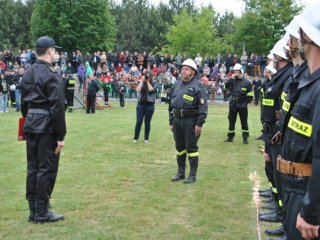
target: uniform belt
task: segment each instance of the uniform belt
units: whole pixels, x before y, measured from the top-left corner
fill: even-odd
[[[237,102],[237,103],[242,101],[243,100],[245,99],[243,97],[239,97],[231,96],[230,100],[233,101]]]
[[[48,110],[44,109],[40,109],[32,108],[33,109],[28,109],[28,113],[32,113],[47,114],[47,116],[50,112]]]
[[[175,110],[174,108],[173,113],[175,117],[187,117],[196,115],[198,113],[196,109],[184,110],[185,109]]]
[[[283,159],[279,156],[277,159],[277,170],[282,173],[285,174],[289,174],[301,177],[308,177],[312,176],[312,164],[308,163],[300,163],[288,161]]]
[[[68,87],[67,90],[75,90],[75,87]]]

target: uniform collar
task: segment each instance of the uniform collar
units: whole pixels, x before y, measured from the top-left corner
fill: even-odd
[[[307,75],[304,79],[300,81],[298,89],[300,89],[306,86],[311,84],[316,81],[320,79],[320,68],[316,70],[316,71],[311,74]]]

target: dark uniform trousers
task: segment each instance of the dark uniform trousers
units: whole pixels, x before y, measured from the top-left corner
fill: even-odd
[[[57,146],[57,142],[55,134],[45,132],[41,134],[31,133],[26,133],[27,143],[27,173],[26,198],[29,200],[33,200],[36,196],[38,200],[48,201],[51,197],[52,192],[55,184],[58,170],[59,162],[59,153],[57,156],[54,152]]]
[[[295,226],[296,224],[297,217],[301,209],[301,203],[306,193],[308,184],[310,180],[310,177],[301,177],[289,175],[281,174],[281,178],[283,185],[284,192],[283,193],[283,199],[285,210],[285,224],[288,226]],[[286,236],[288,240],[303,240],[301,234],[296,227],[286,227]],[[314,240],[320,240],[320,235],[319,237]]]
[[[183,165],[180,167],[185,167],[186,156],[188,155],[190,165],[190,169],[197,170],[198,164],[198,147],[197,145],[199,137],[195,136],[195,127],[197,119],[197,116],[192,116],[188,117],[182,117],[184,118],[175,117],[173,121],[174,134],[175,144],[176,142],[177,158],[178,164]]]
[[[74,97],[74,89],[72,89],[68,90],[70,89],[66,90],[66,98],[67,104],[69,109],[72,109],[73,105]]]
[[[96,97],[96,93],[88,93],[87,96],[87,106],[86,113],[95,113],[95,109]]]
[[[230,101],[229,106],[229,113],[228,117],[229,121],[229,128],[228,135],[227,133],[228,138],[234,138],[235,134],[235,125],[238,112],[240,118],[242,130],[242,137],[244,138],[248,138],[249,136],[249,131],[247,119],[248,117],[248,110],[247,105],[246,103],[242,104],[236,103],[236,101]]]

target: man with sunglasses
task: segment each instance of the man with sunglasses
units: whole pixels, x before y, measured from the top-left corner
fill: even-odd
[[[277,168],[280,173],[284,188],[284,197],[286,213],[285,220],[285,228],[287,239],[293,240],[312,239],[319,239],[320,211],[320,149],[319,145],[320,141],[320,49],[320,15],[318,14],[320,10],[320,3],[317,3],[306,10],[300,15],[296,17],[296,21],[300,28],[299,50],[308,62],[309,69],[310,73],[307,77],[300,81],[298,87],[292,91],[290,90],[291,100],[289,109],[286,116],[283,134],[283,142],[281,152],[281,157],[278,158],[278,164]]]
[[[29,219],[30,222],[53,222],[65,219],[63,215],[56,214],[48,210],[49,201],[54,187],[57,175],[59,162],[60,153],[64,145],[64,138],[66,134],[66,127],[64,105],[65,100],[64,89],[64,84],[61,78],[54,69],[51,64],[53,63],[55,55],[55,49],[60,47],[56,46],[55,42],[52,38],[44,36],[36,40],[36,50],[38,57],[37,61],[25,73],[21,81],[21,96],[22,102],[21,107],[22,115],[26,118],[23,130],[26,135],[27,147],[27,172],[26,195],[29,205],[30,212]]]

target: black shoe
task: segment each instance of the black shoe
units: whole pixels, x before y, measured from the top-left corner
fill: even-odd
[[[174,182],[177,181],[184,179],[185,179],[185,175],[179,174],[178,172],[178,174],[172,177],[171,180],[172,181]]]
[[[233,142],[233,139],[231,138],[227,138],[227,139],[223,141],[225,142]]]
[[[248,144],[248,140],[247,139],[243,139],[243,144]]]
[[[265,198],[261,201],[264,203],[273,203],[275,201],[273,197],[269,197],[271,198]]]
[[[262,205],[261,207],[262,209],[275,210],[277,209],[277,205],[274,203],[268,203],[270,204]]]
[[[275,211],[277,210],[272,210],[268,212],[263,212],[259,213],[259,217],[262,216],[269,215],[277,212]]]
[[[271,188],[266,188],[268,189],[261,189],[257,192],[261,193],[266,192],[271,192]]]
[[[34,219],[35,222],[38,223],[54,222],[62,220],[64,220],[64,216],[60,214],[56,214],[50,211],[46,212],[48,213],[41,215],[37,215],[37,213]]]
[[[194,176],[190,176],[186,179],[185,179],[183,183],[186,184],[190,184],[196,182],[196,177]]]
[[[261,221],[272,222],[283,222],[283,215],[278,213],[279,212],[275,212],[270,214],[259,216],[259,220]]]
[[[269,198],[273,197],[272,192],[262,192],[264,193],[259,193],[259,196],[265,198]]]
[[[266,229],[265,232],[267,235],[277,236],[281,236],[285,234],[284,226],[282,224],[281,226],[275,229]]]

